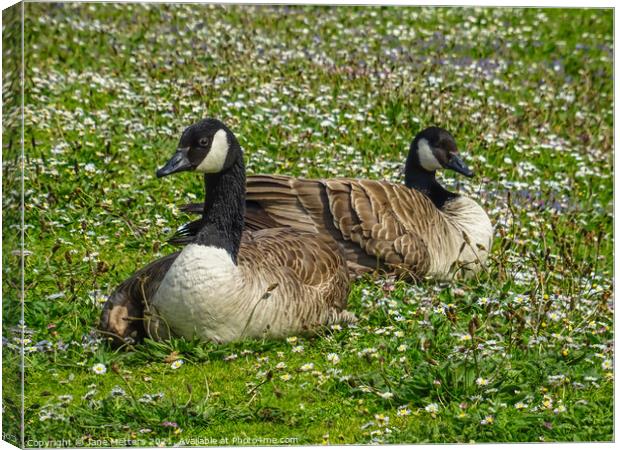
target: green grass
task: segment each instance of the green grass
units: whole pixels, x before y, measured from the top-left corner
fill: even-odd
[[[25,248],[30,252],[25,261],[25,442],[30,447],[51,441],[67,446],[107,444],[265,444],[576,441],[613,440],[613,219],[612,11],[597,9],[364,8],[207,6],[197,5],[27,4],[25,27]],[[135,270],[173,250],[165,239],[188,218],[176,206],[203,195],[198,176],[156,180],[155,171],[172,153],[183,128],[208,114],[230,125],[243,146],[249,171],[310,176],[349,176],[399,181],[410,138],[424,126],[438,125],[452,131],[476,177],[470,181],[442,173],[443,183],[477,200],[488,212],[497,230],[489,268],[473,280],[439,283],[428,280],[415,285],[396,280],[367,278],[353,283],[349,303],[360,320],[356,327],[322,331],[317,337],[297,337],[297,341],[246,341],[220,346],[177,339],[114,351],[93,333],[106,295]],[[19,435],[19,253],[19,117],[18,54],[8,50],[19,42],[19,28],[10,28],[10,12],[4,15],[3,243],[4,431],[13,443]],[[106,374],[94,374],[94,364],[105,364]],[[170,365],[176,357],[185,362],[175,370]]]

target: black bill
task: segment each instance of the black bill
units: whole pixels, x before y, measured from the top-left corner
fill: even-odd
[[[156,174],[158,178],[166,176],[175,173],[183,171],[191,170],[192,166],[187,155],[189,148],[179,148],[169,161],[161,168],[157,170]]]
[[[474,173],[466,165],[457,155],[452,155],[445,167],[453,170],[468,177],[473,177]]]

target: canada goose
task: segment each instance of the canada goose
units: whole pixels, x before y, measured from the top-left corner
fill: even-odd
[[[310,330],[318,326],[354,320],[354,316],[346,310],[349,281],[344,253],[334,241],[318,234],[289,228],[271,228],[243,234],[245,202],[245,170],[242,151],[236,138],[224,124],[214,119],[206,119],[187,128],[181,137],[178,149],[166,165],[157,171],[158,178],[182,171],[193,171],[204,173],[206,196],[200,227],[194,239],[180,251],[156,261],[135,274],[119,286],[104,308],[101,324],[103,330],[121,337],[141,335],[140,324],[127,319],[144,317],[146,330],[152,337],[165,339],[171,335],[208,340],[220,343],[247,337],[282,337]]]
[[[474,174],[459,157],[456,142],[450,133],[438,127],[429,127],[417,134],[411,144],[405,167],[405,185],[400,185],[385,181],[362,180],[345,178],[312,180],[278,175],[255,175],[247,178],[247,199],[246,228],[255,229],[276,224],[330,236],[343,246],[351,274],[356,275],[381,267],[388,271],[405,272],[415,277],[449,278],[456,274],[467,276],[477,272],[484,264],[492,243],[493,228],[487,214],[476,202],[464,196],[446,190],[435,178],[436,171],[446,167],[471,178]],[[181,228],[172,240],[182,242],[195,233],[196,221]],[[187,212],[198,212],[203,205],[191,204],[184,207]]]

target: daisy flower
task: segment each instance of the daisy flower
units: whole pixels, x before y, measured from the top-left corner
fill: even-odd
[[[490,415],[487,415],[480,423],[483,425],[490,425],[494,423],[494,417]]]
[[[489,380],[481,377],[478,377],[476,380],[476,384],[479,386],[486,386],[489,384]]]
[[[397,411],[397,416],[402,417],[407,416],[411,414],[411,410],[409,409],[407,405],[402,405],[404,406],[400,406]]]
[[[335,365],[336,363],[337,365],[340,361],[340,357],[335,353],[329,353],[327,356],[327,361],[328,361]]]
[[[105,374],[107,371],[107,369],[105,365],[101,363],[96,363],[92,368],[92,370],[95,374],[100,375]]]
[[[184,363],[185,362],[181,359],[180,359],[171,363],[170,367],[175,370],[181,367]]]
[[[613,366],[612,361],[609,359],[605,359],[601,364],[602,369],[605,370],[611,370]]]
[[[438,412],[439,411],[439,407],[437,403],[431,403],[425,407],[425,410],[429,413],[434,414]]]

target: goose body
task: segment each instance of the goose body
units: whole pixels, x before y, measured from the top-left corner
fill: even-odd
[[[345,311],[348,288],[348,278],[345,270],[338,270],[346,265],[343,258],[329,258],[334,250],[310,234],[284,229],[269,229],[247,234],[251,239],[241,245],[238,264],[234,264],[227,252],[218,248],[192,244],[186,246],[169,269],[152,301],[154,320],[150,332],[157,337],[167,337],[169,326],[173,334],[218,342],[226,342],[247,337],[283,337],[312,330],[318,326],[353,320],[353,316]],[[284,259],[283,246],[302,255],[318,257],[326,267],[310,269],[311,261],[291,268]],[[162,323],[157,317],[164,317],[167,323]],[[270,270],[263,269],[269,263]]]
[[[121,339],[127,337],[140,338],[145,332],[157,339],[179,336],[223,343],[247,337],[281,337],[310,331],[320,326],[355,320],[354,316],[346,310],[349,283],[345,259],[341,249],[334,241],[318,234],[289,228],[270,228],[242,234],[245,198],[245,172],[241,151],[233,134],[219,121],[208,119],[188,128],[181,139],[180,148],[166,166],[158,171],[158,177],[185,170],[204,172],[207,196],[197,233],[182,250],[152,263],[132,276],[117,288],[105,305],[100,328]]]
[[[330,237],[340,244],[344,251],[351,274],[359,274],[381,268],[387,271],[407,272],[415,277],[449,278],[455,275],[469,276],[479,271],[484,265],[492,244],[493,228],[486,212],[472,199],[445,190],[436,180],[435,171],[444,168],[450,168],[468,176],[474,175],[457,156],[456,142],[446,130],[433,127],[420,132],[412,142],[405,170],[405,184],[396,184],[391,182],[343,178],[314,180],[277,175],[255,175],[247,178],[247,200],[246,225],[247,229],[259,229],[265,226],[288,226]],[[190,223],[176,238],[182,241],[191,235],[194,224]],[[183,207],[187,211],[196,213],[203,205],[194,204]]]

